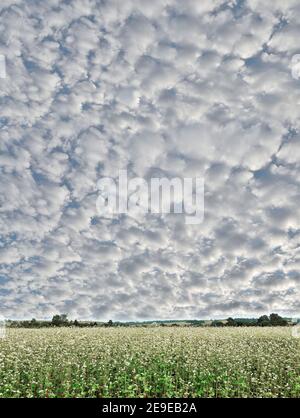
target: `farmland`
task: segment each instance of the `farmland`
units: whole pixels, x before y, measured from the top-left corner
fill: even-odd
[[[9,329],[6,338],[0,340],[0,397],[253,397],[300,397],[300,350],[299,339],[292,337],[290,328],[198,328],[185,327],[165,328],[94,328]]]

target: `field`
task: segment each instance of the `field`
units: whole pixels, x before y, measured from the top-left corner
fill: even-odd
[[[292,337],[290,328],[158,328],[126,328],[70,329],[66,328],[36,329],[9,329],[6,338],[0,340],[0,397],[300,397],[300,352],[299,340]]]

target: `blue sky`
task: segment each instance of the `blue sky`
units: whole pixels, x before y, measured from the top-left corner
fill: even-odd
[[[67,0],[2,0],[0,7],[0,53],[6,58],[6,78],[0,78],[0,312],[6,318],[47,318],[58,312],[67,312],[70,317],[104,319],[203,318],[237,316],[256,316],[274,311],[289,316],[300,316],[299,290],[300,243],[299,214],[300,151],[299,134],[300,74],[294,57],[299,54],[300,6],[297,0],[280,1],[166,0]],[[105,176],[115,177],[125,168],[132,177],[149,178],[154,172],[166,177],[203,177],[205,181],[205,219],[202,225],[186,225],[182,215],[117,216],[113,219],[104,219],[96,212],[97,180]]]

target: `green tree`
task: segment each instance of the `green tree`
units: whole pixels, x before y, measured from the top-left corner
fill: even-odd
[[[270,325],[270,320],[268,316],[266,315],[262,315],[264,316],[259,317],[257,321],[257,325],[260,326],[270,326],[271,324]]]
[[[227,321],[226,325],[229,326],[237,326],[237,322],[232,318],[230,316],[227,320]]]
[[[211,325],[213,327],[223,327],[224,325],[222,321],[214,320]]]
[[[68,323],[67,314],[62,314],[60,315],[56,314],[58,315],[54,315],[51,322],[52,322],[52,325],[56,326],[60,326],[67,325]]]
[[[270,316],[270,322],[272,326],[286,326],[288,323],[285,319],[278,315],[279,314],[272,313]]]

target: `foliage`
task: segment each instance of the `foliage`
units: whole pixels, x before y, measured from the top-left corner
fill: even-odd
[[[68,324],[67,314],[63,314],[59,315],[54,315],[52,319],[52,325],[57,326],[64,326]]]
[[[219,327],[228,326],[284,326],[289,325],[288,321],[277,314],[272,313],[269,318],[266,314],[257,319],[251,318],[236,318],[238,319],[229,318],[226,320],[215,320],[211,321],[197,320],[169,320],[134,322],[135,321],[127,322],[121,322],[109,320],[108,322],[86,321],[79,321],[76,319],[73,321],[68,319],[66,314],[60,314],[54,315],[51,321],[41,321],[36,319],[21,321],[7,321],[10,328],[36,328],[57,326],[80,327],[114,327],[159,326],[194,326],[192,327],[207,326]]]

